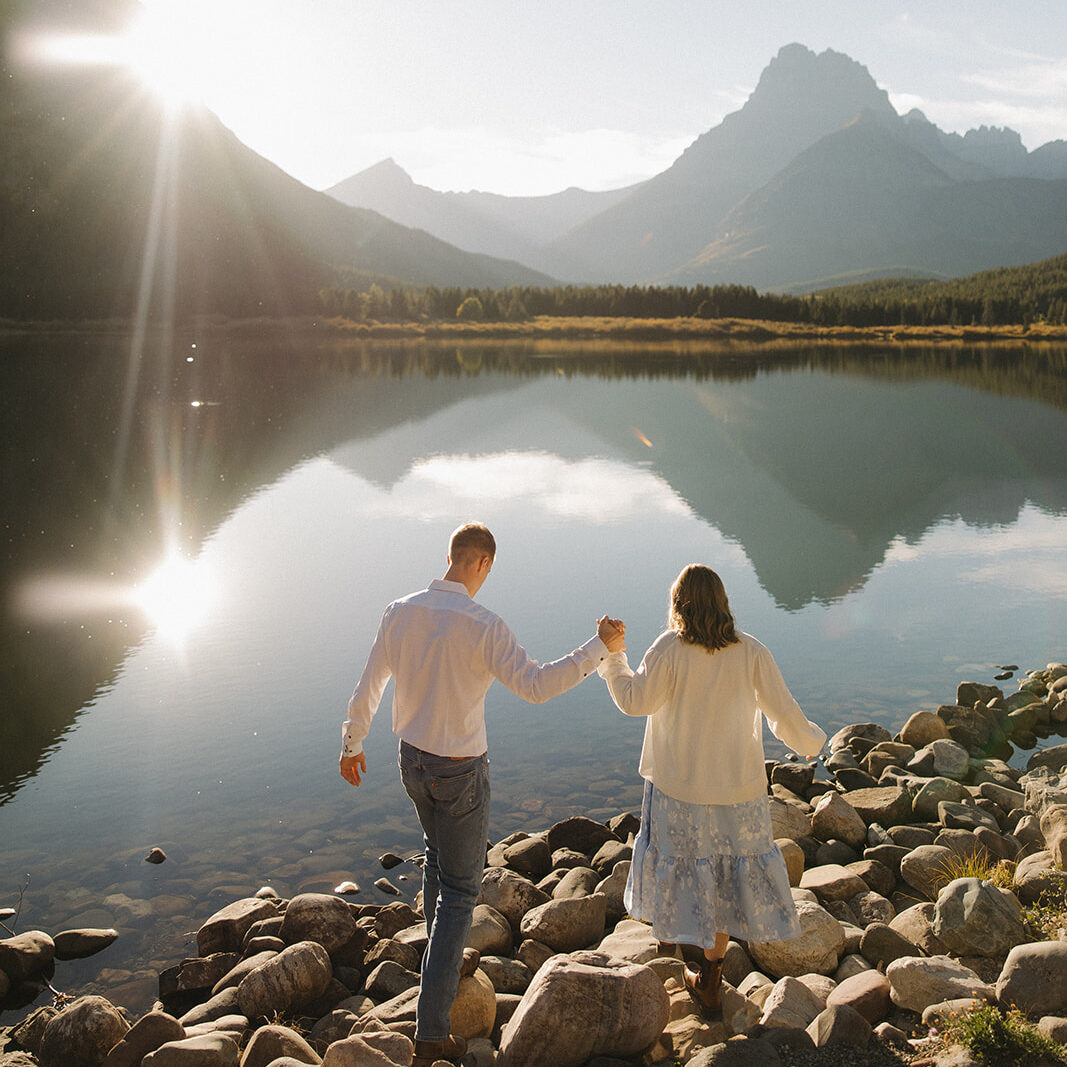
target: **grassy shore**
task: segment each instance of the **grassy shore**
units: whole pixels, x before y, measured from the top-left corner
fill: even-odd
[[[248,335],[283,329],[292,335],[312,334],[350,340],[448,341],[457,340],[557,340],[648,342],[705,342],[720,345],[760,345],[814,343],[929,345],[934,344],[1067,344],[1067,326],[1042,324],[990,326],[891,326],[849,327],[732,318],[712,319],[694,318],[646,319],[611,317],[561,317],[541,316],[518,322],[435,321],[394,323],[358,322],[341,317],[321,318],[311,317],[235,319],[213,316],[174,325],[182,335],[192,332]],[[0,319],[0,335],[127,332],[131,324],[115,319],[80,322],[46,322],[26,323]]]
[[[373,339],[527,339],[560,338],[643,341],[672,340],[755,343],[789,342],[898,344],[968,343],[1067,343],[1067,326],[1031,325],[1011,325],[988,327],[924,326],[845,327],[731,318],[717,319],[690,318],[646,319],[595,317],[556,317],[542,316],[519,322],[437,322],[384,324],[355,322],[340,317],[321,321],[322,328],[345,337]]]

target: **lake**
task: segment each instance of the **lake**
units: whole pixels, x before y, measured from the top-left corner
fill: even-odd
[[[603,612],[625,619],[633,664],[664,626],[668,586],[687,562],[707,562],[722,574],[738,624],[768,644],[800,705],[830,733],[850,721],[878,721],[896,730],[913,711],[953,702],[959,681],[990,682],[1005,663],[1031,669],[1067,655],[1067,348],[686,347],[566,343],[347,344],[277,331],[267,339],[230,339],[223,333],[141,343],[119,335],[6,337],[0,340],[5,486],[3,741],[0,745],[0,906],[20,907],[17,930],[115,926],[121,938],[101,956],[57,965],[57,989],[104,993],[137,1013],[151,1005],[158,972],[195,953],[195,930],[215,909],[268,883],[284,896],[357,880],[362,902],[391,900],[375,887],[381,852],[416,853],[421,839],[397,774],[387,697],[367,739],[368,779],[355,791],[336,774],[341,721],[385,603],[442,575],[449,532],[471,518],[489,523],[499,544],[494,570],[477,599],[504,617],[533,656],[550,660],[581,644]],[[486,703],[494,792],[492,836],[543,829],[571,813],[603,818],[638,806],[641,722],[619,715],[596,677],[551,704],[532,708],[495,685]],[[408,863],[388,874],[409,902],[418,888],[417,871]],[[166,863],[143,862],[151,846],[164,848]]]

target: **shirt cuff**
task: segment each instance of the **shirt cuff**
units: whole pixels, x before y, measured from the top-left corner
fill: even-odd
[[[582,645],[578,651],[583,653],[596,664],[610,655],[605,644],[599,635],[595,635]]]
[[[601,677],[606,679],[618,675],[628,668],[628,661],[625,651],[620,651],[613,653],[609,653],[599,665],[597,669]]]
[[[342,726],[342,737],[341,758],[358,756],[362,751],[362,747],[361,743],[355,741],[349,736],[350,722],[345,721]]]

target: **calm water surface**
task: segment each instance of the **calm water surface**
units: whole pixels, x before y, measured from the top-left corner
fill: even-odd
[[[662,629],[668,586],[685,563],[703,561],[722,573],[739,624],[769,645],[801,706],[829,731],[858,719],[897,728],[912,711],[951,702],[960,680],[990,681],[998,663],[1034,667],[1067,656],[1067,353],[1063,349],[737,352],[508,347],[334,349],[279,339],[246,345],[192,338],[131,360],[129,340],[5,340],[1,350],[5,428],[4,703],[0,766],[0,906],[21,906],[18,930],[113,925],[123,936],[102,956],[57,966],[57,988],[105,992],[137,1011],[151,1004],[157,971],[195,953],[194,930],[216,907],[269,883],[285,896],[355,878],[365,900],[387,901],[372,885],[383,850],[414,854],[420,839],[397,775],[387,701],[367,739],[368,779],[356,792],[336,774],[340,721],[385,603],[443,574],[447,535],[458,523],[476,517],[494,528],[500,553],[479,600],[505,618],[534,657],[552,659],[581,643],[604,611],[625,618],[633,662]],[[571,813],[605,816],[638,806],[641,723],[617,714],[598,678],[538,709],[494,686],[487,702],[494,791],[492,835],[543,828]],[[419,886],[408,864],[391,875],[409,901]],[[169,855],[160,867],[142,862],[153,844]]]

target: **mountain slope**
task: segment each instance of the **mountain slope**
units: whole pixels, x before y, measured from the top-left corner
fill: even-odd
[[[966,274],[985,266],[1022,264],[1051,257],[1067,247],[1067,181],[991,177],[985,180],[955,181],[900,136],[899,126],[866,114],[844,129],[824,138],[799,156],[773,180],[737,206],[721,224],[721,235],[688,263],[668,276],[676,283],[727,281],[773,288],[855,271],[910,272],[947,276]]]
[[[439,192],[416,183],[393,159],[387,159],[325,190],[327,194],[348,205],[369,208],[404,225],[425,229],[460,248],[504,258],[535,262],[540,256],[540,247],[628,196],[632,187],[606,192],[591,192],[574,187],[549,196],[511,197],[485,192]]]
[[[552,244],[544,260],[545,268],[561,275],[576,268],[599,280],[611,264],[614,281],[648,280],[671,270],[698,253],[727,211],[746,195],[770,179],[799,152],[824,135],[838,129],[864,109],[888,116],[895,114],[885,92],[879,89],[864,67],[842,54],[827,50],[818,56],[799,44],[784,46],[764,71],[753,94],[740,110],[727,116],[720,125],[700,136],[668,170],[642,184],[625,200]]]
[[[246,147],[206,109],[190,109],[175,117],[129,75],[114,69],[72,69],[64,72],[17,62],[5,48],[0,89],[0,315],[23,318],[129,315],[150,292],[157,311],[257,314],[315,310],[317,289],[346,277],[402,283],[504,286],[517,283],[543,284],[551,280],[521,265],[465,253],[426,233],[410,230],[371,211],[350,208],[304,186]],[[128,5],[99,3],[92,7],[93,27],[107,14],[128,10]]]

